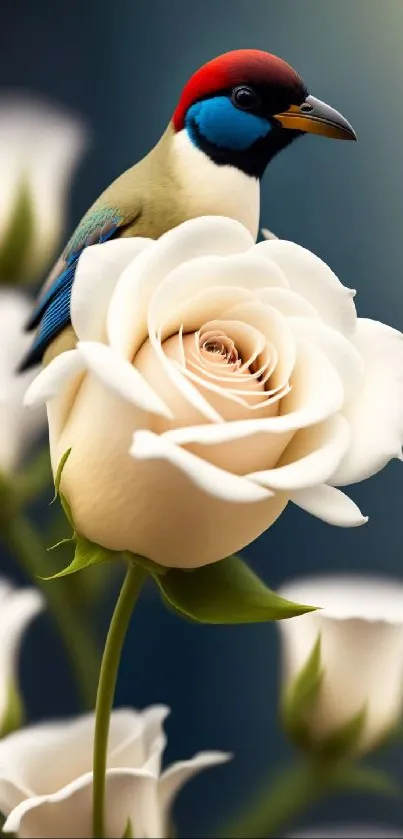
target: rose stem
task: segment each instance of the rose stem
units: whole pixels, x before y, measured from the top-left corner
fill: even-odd
[[[104,839],[105,832],[104,825],[105,789],[106,781],[107,751],[110,720],[123,645],[133,610],[146,577],[146,573],[140,566],[129,563],[119,597],[114,610],[106,640],[101,666],[96,700],[93,766],[93,836],[97,839]]]

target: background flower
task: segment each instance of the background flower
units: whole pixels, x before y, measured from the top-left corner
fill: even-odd
[[[94,715],[89,715],[76,720],[34,726],[12,735],[0,742],[0,811],[8,816],[2,831],[15,833],[23,837],[61,839],[65,837],[81,839],[92,836],[92,755],[94,728]],[[126,709],[115,710],[112,714],[109,742],[106,781],[106,835],[118,839],[123,836],[129,819],[131,823],[131,834],[137,838],[167,836],[171,805],[180,788],[195,774],[203,769],[227,761],[229,756],[219,752],[201,752],[189,760],[176,763],[161,773],[161,760],[166,741],[162,726],[169,709],[163,706],[153,706],[141,712]]]
[[[19,708],[12,707],[12,702],[19,701],[17,687],[17,670],[19,649],[23,634],[28,625],[44,607],[44,599],[40,592],[33,588],[15,589],[3,579],[0,579],[0,737],[16,720],[13,715],[19,712]]]
[[[309,828],[288,835],[289,839],[400,839],[403,835],[403,829],[400,829],[373,823],[353,823],[331,824]]]
[[[60,110],[38,101],[10,96],[0,99],[0,173],[1,191],[0,214],[0,282],[5,283],[22,282],[35,279],[48,268],[60,245],[60,238],[64,230],[66,211],[66,202],[72,174],[83,151],[86,141],[86,134],[80,123]]]
[[[192,567],[213,562],[244,547],[275,521],[289,500],[333,525],[352,526],[366,522],[356,505],[334,485],[362,480],[382,468],[391,457],[400,457],[403,434],[403,342],[401,333],[371,320],[357,318],[352,294],[319,258],[295,244],[274,239],[255,245],[249,233],[236,221],[218,217],[206,217],[186,222],[157,240],[125,239],[86,249],[79,261],[72,298],[72,322],[79,339],[78,348],[64,353],[47,366],[31,387],[27,399],[30,404],[47,399],[53,469],[57,468],[66,449],[73,448],[62,475],[62,491],[68,497],[77,531],[112,550],[129,549],[167,566]],[[382,381],[382,399],[372,383]]]
[[[345,575],[316,577],[292,581],[281,588],[281,593],[284,597],[307,599],[321,609],[300,618],[278,623],[282,645],[284,690],[290,688],[306,663],[320,636],[320,669],[323,674],[317,695],[303,718],[313,743],[320,744],[363,710],[364,720],[356,747],[361,752],[376,746],[400,721],[403,704],[403,585],[398,581],[385,578]]]
[[[23,457],[45,428],[46,416],[43,409],[37,408],[33,411],[27,411],[23,406],[23,397],[27,387],[35,374],[31,371],[23,375],[17,375],[17,366],[30,341],[30,336],[23,332],[31,307],[29,299],[19,291],[0,289],[0,473],[8,474],[14,472],[20,464]]]

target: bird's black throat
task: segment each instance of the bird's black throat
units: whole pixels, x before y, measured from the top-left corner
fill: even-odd
[[[266,137],[260,138],[245,150],[224,149],[217,146],[206,138],[201,132],[195,120],[191,120],[190,126],[193,140],[199,149],[209,156],[216,165],[228,165],[236,167],[247,175],[257,179],[261,179],[267,166],[273,157],[289,145],[304,132],[296,131],[275,126]]]

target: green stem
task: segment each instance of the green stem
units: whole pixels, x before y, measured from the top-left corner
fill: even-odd
[[[130,619],[144,581],[146,577],[146,573],[139,565],[129,564],[117,603],[112,617],[104,649],[97,692],[94,745],[93,768],[93,836],[97,839],[103,839],[105,834],[104,823],[105,789],[109,726],[122,650]]]
[[[71,607],[63,580],[45,582],[39,578],[49,575],[49,556],[39,537],[35,528],[23,514],[17,513],[2,523],[0,533],[12,554],[32,581],[44,591],[48,604],[69,657],[79,693],[86,707],[93,708],[95,688],[99,666],[99,653],[87,627],[82,624],[78,612]]]
[[[280,829],[322,797],[331,789],[333,776],[325,772],[320,772],[318,766],[306,763],[301,763],[281,771],[272,784],[268,783],[248,808],[226,825],[220,836],[239,839],[246,837],[254,837],[277,836]]]

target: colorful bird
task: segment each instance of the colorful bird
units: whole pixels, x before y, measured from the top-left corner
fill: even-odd
[[[125,172],[106,189],[83,217],[47,281],[27,326],[28,330],[37,330],[32,346],[20,367],[22,371],[73,346],[75,339],[70,320],[70,297],[78,259],[84,248],[118,237],[139,236],[155,238],[189,218],[205,215],[223,215],[240,220],[256,238],[258,232],[260,201],[260,181],[268,164],[275,155],[305,132],[340,139],[356,140],[356,136],[350,124],[334,109],[310,95],[300,75],[282,59],[260,50],[247,49],[228,52],[203,65],[185,85],[173,116],[160,140],[145,158]]]

